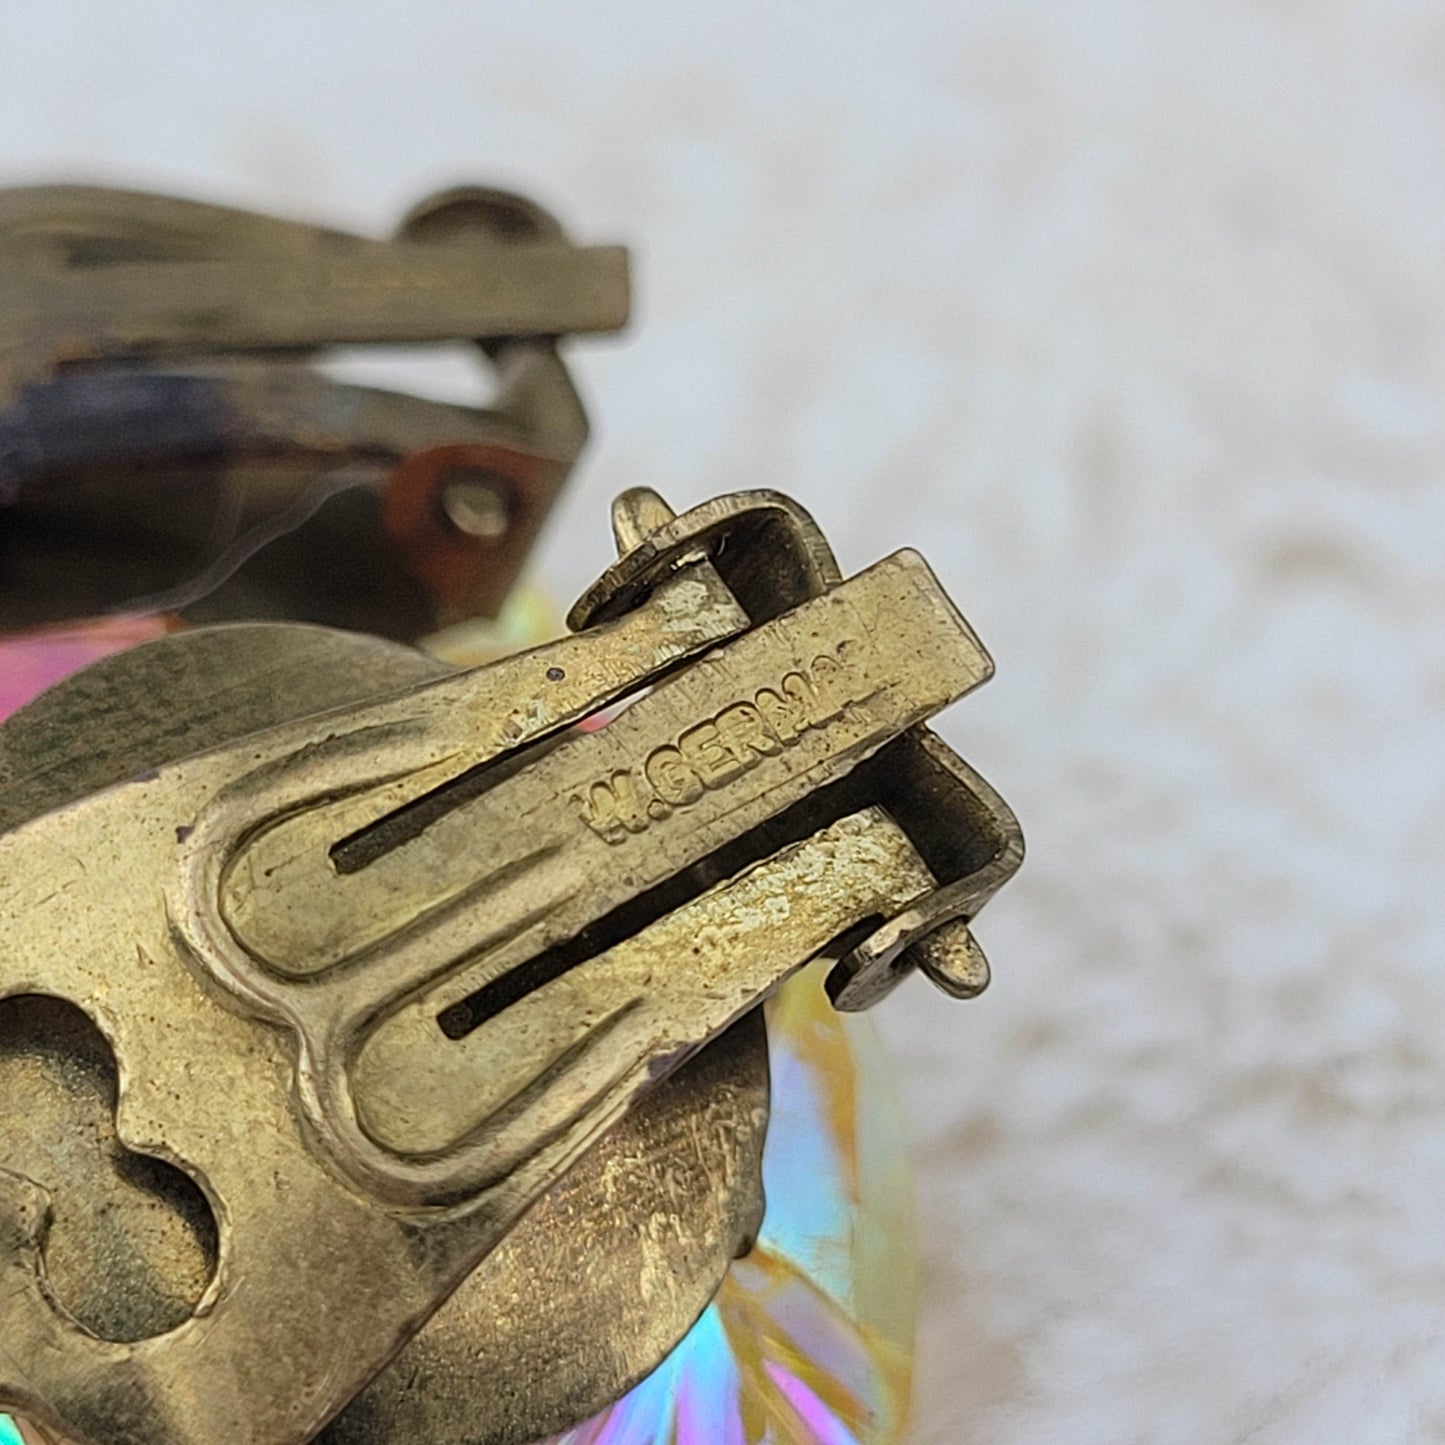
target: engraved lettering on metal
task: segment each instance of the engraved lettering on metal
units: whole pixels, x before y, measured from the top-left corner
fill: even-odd
[[[699,800],[705,791],[718,789],[797,742],[805,730],[824,728],[853,704],[867,702],[867,696],[851,696],[846,665],[834,655],[820,654],[806,670],[789,672],[776,688],[758,688],[751,702],[738,702],[681,733],[675,741],[653,749],[638,766],[617,770],[573,796],[587,826],[609,843],[617,843]],[[845,640],[839,650],[858,646]]]

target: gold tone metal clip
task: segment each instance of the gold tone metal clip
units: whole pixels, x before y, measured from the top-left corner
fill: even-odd
[[[676,517],[654,493],[628,493],[613,512],[621,557],[573,610],[574,635],[504,661],[262,730],[55,808],[0,835],[0,992],[66,999],[100,1024],[122,1071],[116,1128],[129,1150],[168,1161],[196,1181],[215,1216],[217,1270],[194,1314],[166,1332],[121,1344],[96,1338],[56,1304],[42,1266],[50,1201],[37,1180],[0,1170],[0,1399],[76,1445],[302,1445],[374,1378],[547,1192],[668,1079],[814,957],[837,957],[829,989],[840,1008],[869,1006],[917,965],[953,995],[976,992],[987,979],[970,921],[1020,861],[1019,830],[1002,802],[923,723],[990,675],[991,662],[920,557],[903,551],[845,581],[811,517],[775,492],[736,493]]]

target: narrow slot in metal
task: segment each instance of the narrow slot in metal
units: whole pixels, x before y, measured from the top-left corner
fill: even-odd
[[[844,816],[875,804],[876,786],[868,783],[868,764],[815,791],[777,815],[711,853],[679,873],[624,902],[570,938],[539,953],[443,1011],[438,1017],[439,1029],[451,1040],[461,1040],[523,999],[645,929],[657,919],[696,899],[710,888],[795,843],[801,842]]]

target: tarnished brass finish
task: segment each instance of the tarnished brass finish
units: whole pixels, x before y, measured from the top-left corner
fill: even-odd
[[[759,1224],[761,1154],[768,1103],[768,1064],[761,1012],[753,1011],[652,1091],[536,1205],[321,1437],[329,1445],[528,1445],[599,1411],[652,1369],[687,1331]],[[114,1059],[79,1011],[22,997],[0,1005],[0,1164],[52,1185],[54,1218],[45,1249],[48,1279],[61,1305],[104,1339],[141,1339],[182,1323],[202,1295],[215,1267],[215,1229],[208,1206],[181,1172],[122,1149],[113,1130]],[[420,653],[360,636],[295,626],[262,625],[188,631],[95,664],[39,699],[0,730],[0,830],[156,766],[270,726],[441,676],[445,671]]]
[[[654,492],[627,492],[612,513],[619,558],[572,610],[572,638],[458,674],[395,642],[498,607],[586,436],[586,421],[555,344],[565,332],[616,329],[628,309],[624,252],[574,248],[535,204],[496,191],[448,191],[416,208],[390,243],[162,197],[56,187],[0,193],[0,630],[111,610],[180,610],[191,623],[238,618],[322,621],[183,632],[91,667],[0,727],[0,1402],[71,1445],[526,1445],[595,1413],[656,1366],[695,1320],[758,1228],[769,1075],[760,1000],[810,958],[828,957],[835,1005],[866,1008],[916,967],[959,998],[988,982],[971,918],[1019,863],[1019,830],[995,793],[922,723],[987,676],[992,665],[921,559],[903,552],[846,581],[809,515],[775,492],[736,493],[677,517]],[[328,345],[471,340],[497,372],[498,395],[475,410],[340,383],[325,373]]]
[[[313,621],[407,639],[500,606],[586,437],[586,420],[555,343],[568,333],[618,329],[630,302],[624,250],[569,246],[553,218],[526,200],[486,189],[446,192],[418,206],[388,243],[199,203],[118,191],[60,187],[0,191],[0,626],[14,628],[122,609],[183,611],[192,621],[269,618]],[[475,409],[331,380],[322,366],[327,346],[474,341],[497,374],[497,392]],[[492,505],[478,512],[479,487],[489,489]]]
[[[986,677],[992,665],[921,559],[904,551],[845,581],[807,513],[773,493],[742,493],[675,518],[652,493],[631,493],[614,515],[622,558],[580,605],[577,635],[493,665],[257,731],[190,757],[170,749],[124,783],[52,806],[0,835],[0,997],[50,996],[92,1020],[113,1052],[120,1081],[114,1129],[126,1151],[169,1164],[201,1192],[214,1220],[217,1264],[192,1314],[158,1334],[104,1341],[83,1328],[44,1281],[44,1249],[68,1181],[0,1166],[0,1399],[76,1445],[145,1441],[149,1445],[301,1445],[358,1396],[336,1439],[404,1441],[434,1422],[404,1383],[388,1391],[386,1365],[465,1297],[466,1330],[488,1323],[484,1260],[528,1227],[523,1212],[575,1179],[686,1064],[810,958],[832,953],[837,1004],[865,1006],[920,964],[954,993],[975,991],[985,976],[968,924],[1019,860],[1018,828],[999,800],[921,723]],[[521,1440],[500,1415],[469,1432],[428,1438]],[[586,1408],[597,1381],[557,1389],[566,1410]],[[603,728],[578,734],[573,724],[625,703]],[[607,1208],[577,1224],[605,1241]],[[714,1217],[713,1238],[738,1227]]]
[[[618,247],[576,252],[553,234],[540,236],[535,212],[508,196],[499,239],[527,241],[498,251],[481,275],[470,257],[453,251],[401,250],[334,231],[202,204],[143,194],[61,187],[10,191],[0,206],[0,227],[9,257],[0,286],[0,346],[10,357],[11,385],[49,373],[56,364],[224,349],[272,351],[314,347],[320,319],[332,343],[542,336],[619,327],[626,318],[625,255]]]
[[[918,555],[902,551],[846,582],[807,513],[773,493],[741,493],[677,518],[649,492],[621,498],[614,521],[623,557],[581,604],[578,635],[496,664],[257,730],[198,754],[163,746],[131,779],[95,793],[83,759],[69,763],[66,796],[0,835],[0,997],[57,999],[100,1029],[119,1073],[113,1126],[120,1146],[184,1176],[171,1198],[204,1198],[215,1226],[214,1271],[197,1300],[154,1291],[153,1313],[96,1337],[45,1281],[46,1236],[75,1184],[38,1166],[0,1169],[0,1398],[69,1442],[302,1445],[339,1413],[336,1440],[508,1439],[597,1405],[598,1370],[551,1382],[556,1419],[491,1405],[482,1379],[470,1418],[447,1429],[386,1365],[410,1344],[443,1362],[467,1332],[516,1328],[503,1297],[488,1299],[486,1258],[526,1237],[525,1211],[543,1195],[601,1249],[610,1215],[559,1203],[618,1142],[676,1072],[808,960],[832,952],[837,1004],[863,1007],[918,963],[958,994],[984,983],[969,920],[1017,863],[1020,836],[1007,809],[921,722],[988,676],[989,660]],[[754,1170],[760,1101],[739,1098],[721,1156]],[[635,1364],[675,1339],[675,1318],[649,1336],[640,1304],[627,1324]],[[11,767],[16,814],[35,812],[37,779],[22,759]],[[698,1228],[736,1247],[744,1220],[724,1209]],[[156,1243],[157,1279],[179,1277],[185,1242]],[[627,702],[604,727],[578,734],[573,724]]]

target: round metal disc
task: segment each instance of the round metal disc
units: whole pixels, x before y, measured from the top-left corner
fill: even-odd
[[[330,1445],[528,1445],[602,1410],[661,1362],[699,1315],[761,1221],[761,1158],[768,1108],[767,1048],[761,1013],[755,1011],[658,1087],[533,1208],[392,1363],[318,1438]],[[285,721],[425,681],[446,671],[438,662],[399,644],[311,627],[267,624],[206,629],[167,637],[100,662],[43,695],[0,727],[0,831],[135,774]],[[99,1335],[135,1339],[173,1328],[191,1311],[215,1265],[215,1225],[198,1193],[179,1172],[129,1154],[113,1140],[114,1064],[96,1030],[52,1001],[22,1000],[0,1005],[0,1162],[50,1182],[59,1201],[47,1253],[48,1275],[60,1301]]]

